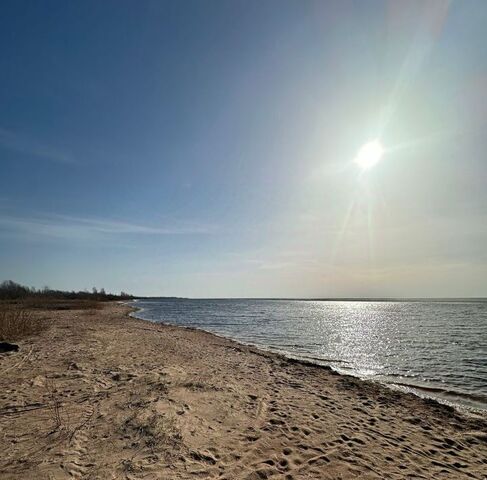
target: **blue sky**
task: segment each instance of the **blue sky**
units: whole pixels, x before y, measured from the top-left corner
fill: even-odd
[[[487,117],[487,71],[486,42],[487,2],[471,0],[463,2],[301,1],[117,1],[4,1],[0,20],[0,276],[31,285],[73,289],[100,287],[150,295],[212,296],[487,296],[487,170],[485,129]],[[362,144],[378,137],[386,153],[374,168],[363,172],[353,161]]]

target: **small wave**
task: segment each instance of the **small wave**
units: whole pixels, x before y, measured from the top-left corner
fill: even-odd
[[[458,397],[462,397],[487,404],[487,396],[481,394],[477,394],[457,391],[451,389],[433,386],[417,385],[419,384],[400,382],[391,382],[396,385],[416,389],[427,393],[440,394],[447,396]]]
[[[454,407],[471,411],[484,412],[487,410],[487,396],[476,393],[470,393],[434,386],[427,386],[423,384],[418,384],[406,382],[389,381],[382,379],[378,381],[387,386],[411,393],[423,398],[429,398]]]
[[[308,361],[322,365],[332,366],[334,364],[347,364],[351,363],[345,360],[344,360],[321,357],[309,355],[293,352],[286,350],[281,347],[269,347],[274,350],[278,351],[286,356],[291,357],[296,359],[300,359]]]

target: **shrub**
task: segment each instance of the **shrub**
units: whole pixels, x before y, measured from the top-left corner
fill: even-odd
[[[47,328],[49,324],[46,319],[42,319],[34,316],[30,311],[24,308],[20,308],[9,305],[0,305],[0,341],[5,341],[18,340],[25,337],[36,334]]]

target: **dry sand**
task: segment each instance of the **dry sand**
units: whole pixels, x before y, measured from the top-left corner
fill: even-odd
[[[40,335],[20,342],[20,352],[0,355],[0,479],[182,479],[205,478],[234,479],[322,479],[485,478],[487,474],[487,423],[482,418],[467,418],[446,407],[376,385],[334,374],[326,369],[297,363],[199,331],[153,324],[128,317],[129,307],[110,303],[99,311],[59,311],[46,313],[54,322],[52,328]]]

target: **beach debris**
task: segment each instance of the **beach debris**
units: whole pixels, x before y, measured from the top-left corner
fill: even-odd
[[[0,342],[0,353],[15,352],[16,352],[19,350],[19,346],[15,344],[12,344],[8,342]]]

